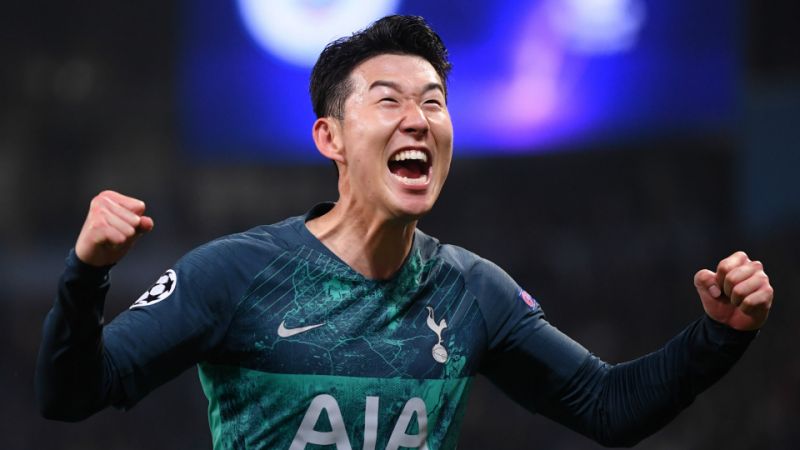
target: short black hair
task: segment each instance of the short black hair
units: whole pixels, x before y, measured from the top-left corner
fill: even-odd
[[[336,40],[327,45],[320,55],[312,71],[310,81],[310,90],[312,105],[317,118],[329,116],[340,119],[344,118],[344,104],[351,91],[350,74],[355,67],[369,58],[383,54],[404,54],[420,56],[431,64],[442,81],[446,99],[447,89],[447,77],[452,65],[448,60],[447,50],[438,34],[434,32],[422,17],[414,16],[392,15],[380,19],[364,30]]]

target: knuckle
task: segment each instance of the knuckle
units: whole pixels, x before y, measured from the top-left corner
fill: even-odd
[[[87,219],[87,229],[95,231],[100,231],[107,226],[107,220],[102,215],[98,214]]]
[[[741,304],[744,305],[751,307],[763,302],[763,300],[759,295],[755,294],[756,295],[750,295],[742,299]]]
[[[95,210],[101,206],[102,202],[100,195],[93,197],[89,204],[90,208],[90,210]]]
[[[735,270],[731,270],[727,272],[726,273],[724,280],[727,283],[731,283],[729,284],[734,285],[740,281],[741,273],[735,271]]]
[[[740,265],[740,260],[735,256],[737,255],[733,255],[729,257],[724,259],[720,262],[720,266],[721,268],[726,270],[730,270]]]
[[[755,307],[751,302],[747,301],[742,301],[742,302],[739,306],[739,307],[743,312],[748,313],[752,312],[755,308]]]
[[[759,296],[750,296],[742,302],[742,309],[747,312],[750,311],[750,312],[760,310],[767,311],[770,309],[771,303],[765,299]]]
[[[102,211],[108,210],[109,206],[112,201],[109,197],[101,195],[97,195],[99,196],[94,197],[91,204],[96,210],[104,210]]]
[[[745,297],[748,293],[746,287],[740,284],[733,287],[732,292],[733,296],[736,297],[741,298]]]
[[[706,270],[699,270],[699,271],[695,273],[694,278],[695,283],[699,282],[703,280],[707,277]]]
[[[768,295],[763,295],[759,297],[759,302],[758,302],[760,307],[769,309],[772,305],[772,299],[773,298]]]

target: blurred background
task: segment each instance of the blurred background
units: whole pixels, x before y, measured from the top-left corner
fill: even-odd
[[[390,12],[425,15],[449,46],[454,64],[449,96],[456,137],[455,162],[440,202],[419,227],[446,242],[461,245],[499,264],[540,301],[552,322],[608,362],[621,362],[654,350],[703,312],[692,285],[692,274],[740,248],[765,263],[778,296],[771,320],[734,370],[664,429],[638,445],[643,449],[791,449],[800,439],[800,361],[796,355],[800,252],[800,27],[800,3],[784,0],[770,2],[603,0],[464,1],[448,5],[417,1],[104,1],[4,3],[0,21],[0,277],[5,292],[0,299],[0,382],[4,399],[0,406],[0,447],[10,449],[211,449],[205,401],[194,369],[156,391],[129,412],[105,411],[77,425],[41,420],[34,404],[32,379],[42,320],[52,303],[63,260],[75,240],[92,196],[106,188],[144,199],[157,226],[112,273],[113,287],[107,302],[107,321],[124,309],[183,253],[213,238],[301,214],[317,202],[336,199],[336,172],[314,152],[309,133],[313,117],[306,86],[310,66],[325,42],[360,28]],[[479,376],[473,389],[459,449],[595,449],[599,446],[539,416],[524,412]]]

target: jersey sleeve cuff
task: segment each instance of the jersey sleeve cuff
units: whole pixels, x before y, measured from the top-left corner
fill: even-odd
[[[85,263],[78,258],[74,248],[72,248],[65,260],[66,266],[64,274],[65,281],[77,282],[84,285],[90,285],[99,286],[108,282],[109,276],[109,272],[113,265],[98,267],[93,266]]]
[[[747,346],[758,334],[760,330],[743,331],[735,329],[716,321],[707,315],[704,315],[704,325],[712,339],[719,345]]]

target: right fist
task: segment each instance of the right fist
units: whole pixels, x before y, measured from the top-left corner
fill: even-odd
[[[108,266],[117,262],[124,256],[139,236],[152,230],[154,225],[152,218],[143,215],[145,211],[145,204],[140,200],[120,194],[106,189],[91,200],[89,211],[76,243],[75,248],[77,257],[86,264],[97,267]]]

